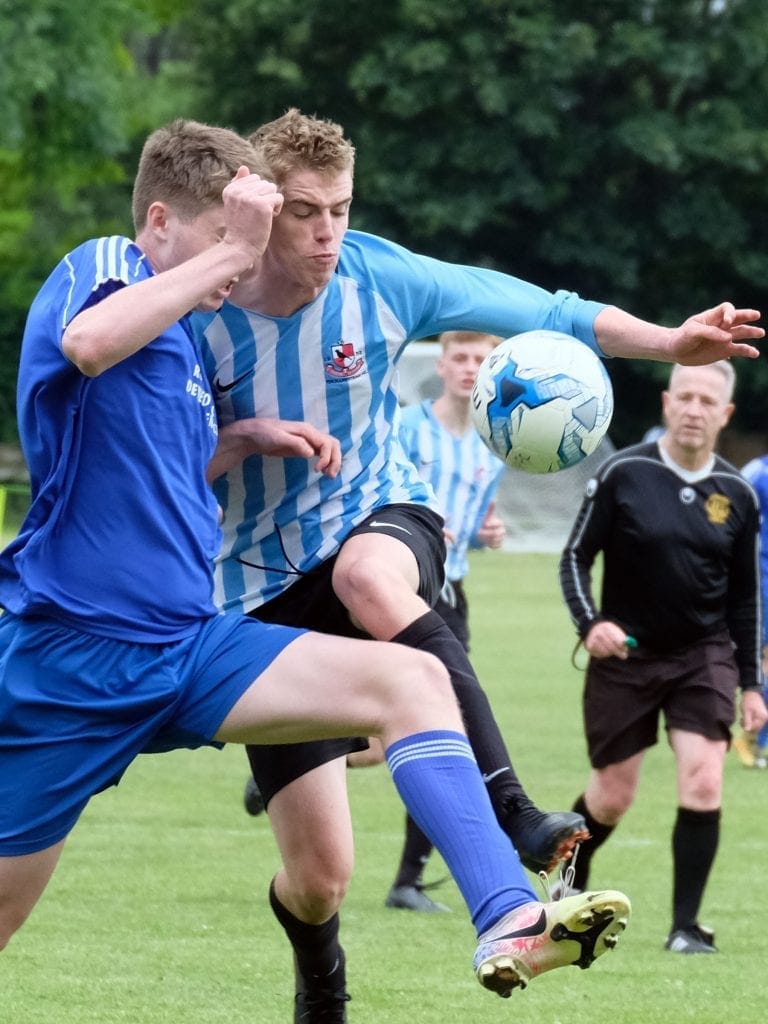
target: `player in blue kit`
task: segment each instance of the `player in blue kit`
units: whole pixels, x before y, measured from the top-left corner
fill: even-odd
[[[417,255],[383,238],[347,229],[353,188],[354,149],[338,126],[291,110],[250,137],[285,199],[257,273],[243,276],[220,313],[198,323],[221,422],[221,458],[214,459],[209,472],[225,514],[222,554],[217,571],[216,600],[225,611],[243,611],[267,621],[301,624],[326,632],[373,636],[433,653],[447,666],[496,815],[529,865],[547,867],[583,832],[580,815],[546,814],[532,804],[512,769],[508,751],[462,646],[432,607],[443,584],[444,541],[434,495],[402,452],[395,430],[398,361],[407,342],[453,329],[480,330],[503,336],[538,327],[564,331],[605,354],[704,363],[725,355],[758,354],[746,341],[764,334],[751,324],[760,314],[724,303],[669,330],[564,291],[553,294],[498,272],[452,265]],[[346,792],[345,759],[351,745],[346,742],[277,749],[249,746],[250,765],[266,803],[283,861],[270,889],[271,904],[292,945],[297,966],[296,1021],[345,1020],[346,984],[337,913],[352,869],[352,841]],[[253,416],[307,421],[340,440],[342,460],[339,474],[331,480],[300,459],[265,460],[249,452],[247,438]],[[232,465],[240,448],[242,465]]]
[[[266,625],[243,615],[219,615],[213,602],[212,560],[218,548],[217,503],[206,482],[207,464],[218,440],[212,397],[187,314],[191,309],[217,309],[237,278],[258,263],[284,196],[251,170],[259,163],[247,141],[227,130],[181,120],[151,135],[143,150],[134,190],[135,242],[126,237],[93,239],[67,254],[46,281],[31,307],[22,345],[18,391],[19,430],[30,471],[32,502],[18,537],[0,554],[0,889],[0,949],[23,923],[46,887],[66,838],[91,796],[117,782],[136,754],[207,745],[298,741],[371,732],[381,738],[398,792],[454,872],[480,937],[473,966],[482,984],[504,996],[541,971],[578,962],[585,967],[614,944],[629,915],[629,902],[619,892],[545,905],[539,902],[495,817],[466,737],[447,673],[436,658],[398,646]],[[267,423],[250,430],[249,450],[319,457],[312,469],[333,477],[338,468],[333,442],[313,428],[296,423]]]

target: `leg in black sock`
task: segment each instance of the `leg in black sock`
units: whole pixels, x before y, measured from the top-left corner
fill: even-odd
[[[672,931],[690,928],[698,924],[697,919],[706,884],[716,855],[719,840],[720,810],[700,811],[679,807],[672,837],[673,867],[673,918]]]
[[[574,803],[573,810],[583,817],[590,837],[582,841],[574,861],[574,874],[570,885],[575,889],[584,891],[587,887],[589,872],[592,858],[597,849],[608,839],[615,827],[598,822],[590,813],[585,802],[583,793]]]
[[[410,816],[406,814],[405,841],[394,886],[421,886],[423,872],[433,847],[430,841],[419,828]]]
[[[384,902],[387,907],[425,912],[439,912],[448,911],[448,907],[431,899],[424,891],[425,888],[431,888],[441,883],[437,882],[425,887],[422,881],[423,872],[433,848],[431,843],[409,815],[406,815],[406,836],[399,866],[395,881]]]
[[[338,940],[339,926],[339,917],[336,913],[325,923],[318,925],[304,923],[295,916],[277,899],[273,881],[269,891],[270,905],[277,919],[284,929],[293,948],[296,971],[295,1024],[312,1024],[316,1021],[346,1021],[345,1003],[350,999],[346,991],[345,956]]]
[[[396,642],[435,654],[447,668],[463,715],[466,729],[498,820],[513,842],[525,865],[532,870],[551,870],[558,861],[570,853],[584,830],[583,820],[571,811],[546,814],[538,809],[529,798],[515,772],[506,746],[486,695],[482,689],[464,649],[439,614],[430,610],[391,639]]]

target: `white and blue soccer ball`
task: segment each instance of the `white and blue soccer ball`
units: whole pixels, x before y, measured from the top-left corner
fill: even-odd
[[[533,473],[550,473],[574,466],[595,451],[610,425],[613,411],[613,393],[609,377],[599,357],[589,347],[568,335],[550,330],[535,330],[506,339],[492,350],[479,368],[471,399],[471,410],[474,426],[488,447],[510,467]]]

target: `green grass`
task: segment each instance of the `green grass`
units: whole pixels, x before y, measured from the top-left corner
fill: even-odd
[[[0,958],[0,1021],[23,1024],[290,1024],[292,981],[288,949],[267,905],[266,890],[276,864],[275,847],[265,818],[249,819],[240,806],[246,763],[241,749],[230,748],[140,758],[118,787],[94,799],[67,844],[61,864],[39,906]],[[735,1014],[747,1022],[762,1019],[765,1003],[755,979],[768,959],[768,938],[760,932],[765,905],[762,865],[768,851],[767,774],[743,770],[733,755],[728,760],[721,845],[701,918],[716,928],[720,955],[686,958],[662,952],[670,908],[670,832],[675,810],[673,763],[663,742],[649,754],[637,801],[610,842],[594,860],[593,885],[623,888],[634,901],[634,917],[615,954],[604,957],[587,974],[572,968],[551,973],[505,1002],[480,989],[470,971],[475,939],[456,888],[449,882],[438,894],[455,912],[433,917],[386,910],[383,903],[401,849],[403,813],[383,766],[349,772],[357,841],[357,868],[342,917],[352,999],[350,1024],[443,1024],[447,1021],[528,1024],[720,1024]],[[587,771],[580,717],[581,674],[569,664],[575,636],[559,599],[554,556],[487,553],[475,558],[469,575],[474,659],[529,790],[543,807],[566,808],[581,790]],[[444,867],[435,856],[427,876],[440,877]]]

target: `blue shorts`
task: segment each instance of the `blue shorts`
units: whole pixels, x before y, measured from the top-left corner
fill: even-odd
[[[45,618],[20,618],[6,612],[0,618],[0,856],[22,855],[47,848],[67,836],[91,796],[117,782],[136,755],[217,744],[211,740],[238,699],[289,643],[306,630],[265,624],[242,615],[220,615],[204,621],[193,637],[166,644],[133,643],[84,633]]]

